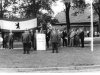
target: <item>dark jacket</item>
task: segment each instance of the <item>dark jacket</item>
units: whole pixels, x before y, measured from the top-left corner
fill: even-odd
[[[47,32],[46,35],[46,40],[49,41],[50,39],[50,32]]]
[[[58,43],[59,41],[59,36],[56,30],[54,32],[56,33],[53,33],[53,30],[51,33],[51,42],[53,43],[54,42]]]
[[[82,31],[79,35],[80,39],[84,39],[84,31]]]
[[[25,43],[30,43],[31,41],[31,36],[29,32],[26,32],[22,34],[22,42]]]
[[[8,35],[5,35],[4,38],[4,42],[8,42]]]
[[[62,34],[62,36],[63,34],[62,39],[65,39],[67,36],[67,34],[64,30]]]

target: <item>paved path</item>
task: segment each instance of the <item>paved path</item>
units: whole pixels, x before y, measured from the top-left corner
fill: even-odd
[[[86,44],[85,46],[86,46],[85,48],[71,47],[62,47],[59,49],[59,53],[50,53],[52,52],[51,49],[49,49],[46,51],[31,51],[31,53],[29,55],[25,54],[23,54],[23,50],[22,49],[18,49],[18,48],[12,50],[6,49],[0,49],[0,68],[3,68],[1,69],[0,70],[0,71],[13,72],[25,72],[23,71],[28,72],[70,72],[74,71],[72,72],[85,71],[92,71],[99,70],[100,72],[100,46],[99,44],[95,44],[94,46],[94,50],[92,53],[90,49],[90,44]],[[21,45],[19,44],[18,44],[19,46]]]
[[[27,69],[32,69],[29,71],[37,71],[42,70],[42,72],[46,70],[50,72],[51,71],[53,70],[54,71],[58,70],[60,73],[60,70],[64,71],[69,70],[76,70],[74,69],[78,70],[82,68],[77,68],[78,66],[82,66],[80,67],[84,66],[88,67],[89,66],[99,65],[100,63],[99,55],[100,53],[99,49],[98,51],[91,52],[90,47],[88,46],[84,47],[86,48],[82,48],[68,47],[66,48],[65,46],[63,49],[63,47],[59,49],[59,53],[50,53],[52,52],[51,50],[43,51],[31,51],[31,52],[28,56],[27,54],[23,54],[22,55],[23,51],[22,49],[16,49],[10,50],[6,49],[5,51],[5,49],[1,49],[0,52],[0,68],[10,68],[6,70],[10,71],[8,70],[17,71],[23,71]],[[69,68],[70,67],[73,66],[75,67]],[[23,70],[22,68],[27,68]],[[66,68],[67,66],[68,68]]]
[[[94,44],[100,44],[100,37],[94,37]]]

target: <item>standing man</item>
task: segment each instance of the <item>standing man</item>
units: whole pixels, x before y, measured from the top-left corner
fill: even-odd
[[[8,37],[7,32],[4,36],[4,47],[5,49],[8,48],[8,44],[7,46],[8,41]]]
[[[74,44],[74,39],[75,31],[76,30],[72,29],[70,35],[70,46],[72,46],[73,48]]]
[[[60,30],[57,30],[58,34],[58,47],[62,46],[61,45],[61,34]]]
[[[33,30],[30,30],[31,42],[31,46],[34,50],[34,39]]]
[[[34,51],[37,51],[37,45],[36,40],[36,36],[38,32],[38,30],[35,30],[34,35]]]
[[[81,47],[84,48],[84,32],[82,28],[80,31],[80,32],[79,36],[81,41]]]
[[[31,37],[29,31],[26,30],[22,35],[23,48],[24,51],[23,54],[27,54],[25,53],[29,54],[30,48]]]
[[[48,29],[46,33],[46,42],[47,48],[49,48],[49,44],[50,36],[50,30]]]
[[[13,49],[13,45],[14,37],[12,31],[10,31],[8,40],[9,44],[9,49]]]
[[[51,33],[51,37],[52,49],[53,51],[52,52],[53,54],[55,49],[57,54],[58,52],[58,43],[59,41],[58,37],[58,33],[56,29],[53,29]]]
[[[67,38],[67,32],[64,30],[62,34],[64,35],[62,36],[63,42],[63,47],[66,46],[67,46],[67,41],[66,36]]]

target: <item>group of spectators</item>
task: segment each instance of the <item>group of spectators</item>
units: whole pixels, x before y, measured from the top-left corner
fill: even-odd
[[[52,50],[53,54],[55,49],[58,54],[58,47],[64,46],[62,47],[66,46],[67,47],[80,47],[84,48],[84,31],[81,29],[71,29],[69,33],[68,34],[66,30],[61,31],[55,28],[54,28],[51,30],[47,31],[46,37],[47,47],[51,46],[50,45],[50,41],[51,43],[52,48],[53,52]]]
[[[45,32],[41,31],[42,33],[46,34],[46,43],[47,49],[50,47],[52,47],[52,52],[53,54],[56,50],[56,53],[58,53],[58,48],[62,46],[64,47],[64,46],[68,47],[66,46],[75,47],[82,47],[83,49],[84,45],[84,31],[81,29],[71,29],[69,32],[69,33],[65,30],[61,31],[55,28],[51,28],[53,29],[49,29]],[[22,38],[23,48],[23,53],[26,54],[26,53],[28,54],[30,53],[30,49],[33,48],[33,50],[36,50],[37,49],[36,46],[37,48],[36,43],[36,34],[38,33],[38,29],[37,31],[36,29],[34,33],[33,30],[26,30],[24,31],[26,32],[22,33],[22,37],[21,40]],[[13,49],[14,35],[11,31],[9,34],[10,35],[5,34],[3,40],[3,47],[6,48]]]
[[[35,33],[32,33],[34,32],[30,30],[29,32],[29,30],[25,30],[25,31],[26,32],[22,33],[21,38],[23,45],[23,50],[25,55],[27,53],[28,55],[31,48],[32,46],[35,51],[36,49],[36,36],[35,36],[37,32],[37,29]],[[11,31],[8,33],[3,34],[3,39],[1,35],[0,34],[0,39],[2,39],[2,41],[0,40],[1,41],[0,46],[4,48],[5,49],[13,49],[13,47],[15,39],[14,37],[15,37],[13,32]]]
[[[2,40],[1,43],[2,47],[6,49],[6,48],[13,49],[13,40],[14,40],[12,31],[11,30],[9,34],[7,33],[4,34],[3,39],[1,34],[0,37]]]
[[[95,34],[92,36],[96,37],[99,37],[100,35],[100,33],[96,31],[92,34]]]

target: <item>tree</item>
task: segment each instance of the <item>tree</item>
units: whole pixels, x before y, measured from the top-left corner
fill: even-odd
[[[18,16],[14,16],[14,14],[19,13],[21,16],[19,18],[23,18],[21,19],[26,18],[37,17],[38,21],[38,25],[40,25],[40,22],[44,23],[41,21],[45,18],[43,17],[47,18],[43,21],[49,20],[47,21],[51,21],[49,19],[53,20],[52,19],[52,16],[49,14],[53,13],[52,9],[51,8],[52,3],[56,1],[57,0],[19,0],[19,3],[18,0],[4,0],[3,10],[5,14],[6,12],[7,14],[7,11],[10,16],[11,17],[7,17],[7,15],[3,14],[4,17],[11,19],[18,19],[18,18]],[[9,7],[10,7],[11,10],[11,7],[13,4],[12,11],[10,11],[6,8]],[[41,12],[44,10],[48,12],[46,14]],[[19,11],[20,9],[20,13]]]
[[[85,4],[85,0],[63,0],[65,6],[66,20],[67,29],[67,33],[69,33],[70,27],[70,21],[69,12],[71,7],[74,9],[78,9],[80,11],[75,12],[76,15],[84,11],[84,9],[88,6]],[[69,34],[68,36],[68,45],[69,43]]]
[[[51,6],[52,2],[56,1],[54,0],[18,0],[20,1],[16,0],[4,0],[4,2],[3,9],[6,13],[8,10],[9,9],[5,9],[8,7],[12,5],[13,5],[12,9],[13,8],[12,12],[16,12],[15,13],[19,11],[17,10],[21,9],[22,12],[25,13],[26,18],[27,17],[34,16],[32,15],[37,16],[40,12],[40,10],[47,10],[49,14],[50,13],[52,12]],[[23,8],[24,12],[22,10]],[[17,3],[17,7],[16,5]],[[10,8],[11,8],[12,7],[10,7]],[[7,11],[5,11],[5,10],[6,10]]]
[[[52,16],[49,14],[53,13],[51,6],[53,2],[57,1],[55,0],[30,0],[30,1],[32,4],[28,6],[28,8],[26,10],[26,16],[29,16],[32,12],[34,16],[35,15],[37,17],[38,21],[38,25],[40,26],[40,24],[43,24],[43,28],[46,29],[46,25],[48,22],[52,22]],[[48,12],[44,14],[45,13],[42,13],[42,10],[44,10]],[[55,22],[57,22],[56,20]]]
[[[97,32],[100,32],[100,0],[94,0],[93,2],[94,14],[97,14],[99,18],[98,21],[98,27]]]
[[[4,1],[3,10],[4,13],[7,12],[12,16],[8,17],[9,18],[13,18],[14,19],[15,18],[16,20],[16,16],[15,16],[12,14],[10,13],[14,13],[15,15],[17,11],[18,14],[18,12],[21,14],[22,18],[26,18],[35,17],[39,18],[41,15],[42,10],[46,10],[48,14],[54,13],[53,12],[51,8],[51,4],[56,1],[58,0],[20,0],[19,1],[21,1],[21,3],[19,2],[18,1],[18,0],[3,0]],[[78,8],[78,9],[83,11],[84,9],[82,8],[85,8],[85,0],[63,0],[64,3],[66,8],[66,17],[67,29],[69,33],[70,25],[70,19],[69,15],[70,7],[73,7],[74,9],[77,8]],[[10,11],[8,11],[7,7],[11,6],[12,5],[13,5],[12,10],[12,12]],[[74,4],[75,5],[71,6],[72,2]],[[20,4],[18,5],[16,7],[16,4]],[[38,20],[38,24],[39,23],[38,25],[40,24]],[[20,8],[20,12],[19,11]],[[4,14],[2,15],[4,16]],[[17,17],[18,18],[18,15]]]

